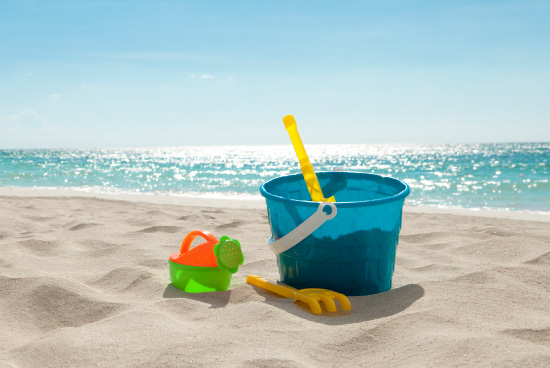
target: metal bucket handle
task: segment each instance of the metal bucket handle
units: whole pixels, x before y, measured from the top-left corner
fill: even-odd
[[[269,239],[267,244],[275,254],[279,254],[291,248],[303,240],[311,234],[325,222],[335,217],[337,213],[337,208],[335,204],[330,202],[320,202],[317,210],[311,216],[289,233],[283,237],[275,241],[272,235]],[[328,215],[324,210],[328,205],[332,211]]]

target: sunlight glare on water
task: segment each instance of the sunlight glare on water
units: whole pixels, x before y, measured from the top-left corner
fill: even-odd
[[[179,147],[83,150],[0,150],[0,186],[23,187],[65,187],[92,192],[113,193],[153,193],[182,196],[205,197],[250,198],[259,197],[259,185],[274,177],[301,172],[291,145],[280,146],[249,146]],[[350,145],[310,145],[306,146],[311,161],[317,171],[343,170],[364,172],[394,177],[409,184],[412,191],[406,204],[467,208],[483,208],[550,212],[550,143],[508,143],[504,144],[422,145],[418,144]]]

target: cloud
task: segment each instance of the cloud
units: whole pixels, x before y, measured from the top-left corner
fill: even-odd
[[[50,146],[63,146],[65,142],[71,142],[74,138],[74,133],[58,125],[51,124],[42,116],[36,111],[32,109],[28,109],[21,112],[8,115],[0,116],[0,148],[42,148]]]
[[[198,76],[195,74],[190,74],[189,78],[193,79],[197,77],[200,79],[213,79],[216,77],[213,75],[207,74],[203,74],[199,76]]]
[[[47,130],[51,128],[44,118],[35,111],[30,109],[24,111],[20,113],[15,113],[10,115],[4,116],[0,116],[0,125],[12,133],[16,132],[20,133],[37,134],[42,131]]]
[[[54,102],[56,102],[60,100],[62,96],[60,94],[56,94],[54,93],[49,95],[49,99]]]

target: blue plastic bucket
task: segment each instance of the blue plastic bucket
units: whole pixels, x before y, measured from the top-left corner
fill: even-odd
[[[331,220],[324,223],[310,235],[291,248],[277,255],[277,261],[282,282],[299,289],[308,288],[323,288],[339,292],[349,296],[380,293],[391,289],[396,250],[402,219],[402,210],[404,201],[411,191],[406,183],[389,177],[357,172],[321,172],[317,174],[325,197],[335,196],[336,200],[337,215]],[[312,202],[302,175],[297,174],[275,178],[263,184],[260,188],[261,195],[265,197],[272,236],[275,240],[282,238],[310,217],[318,208],[319,202]]]

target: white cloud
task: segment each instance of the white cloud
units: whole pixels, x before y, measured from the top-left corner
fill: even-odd
[[[56,102],[60,100],[62,96],[60,94],[56,94],[54,93],[49,95],[49,99],[54,102]]]
[[[20,113],[15,113],[10,115],[4,116],[0,116],[0,124],[4,127],[9,131],[14,132],[33,134],[37,134],[41,131],[50,129],[50,127],[43,117],[33,110],[29,109],[24,111]]]
[[[64,141],[69,141],[68,137],[74,134],[58,125],[51,124],[35,110],[29,109],[21,112],[8,115],[0,116],[0,148],[36,148],[54,146],[62,146]]]
[[[214,79],[215,77],[214,75],[206,74],[198,75],[194,74],[190,74],[189,78],[193,79],[198,77],[200,79]]]

